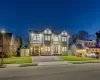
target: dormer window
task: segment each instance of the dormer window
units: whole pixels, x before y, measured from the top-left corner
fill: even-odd
[[[51,34],[51,30],[47,29],[43,32],[46,34]]]
[[[65,33],[66,37],[68,35],[66,31]]]
[[[62,51],[67,51],[67,47],[62,47]]]
[[[66,31],[64,31],[60,34],[66,36],[68,35]]]
[[[64,35],[64,32],[62,32],[61,35]]]
[[[46,34],[49,32],[46,30],[43,32]]]
[[[51,31],[49,29],[48,34],[51,34]]]

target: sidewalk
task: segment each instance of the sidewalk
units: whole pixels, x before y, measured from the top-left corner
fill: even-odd
[[[65,65],[69,63],[66,61],[56,61],[54,62],[38,62],[39,67],[40,66],[44,66],[55,65]]]
[[[10,67],[19,67],[21,65],[19,64],[5,64],[7,68]]]
[[[43,66],[56,65],[65,65],[70,64],[66,61],[57,61],[53,62],[37,62],[38,66]],[[18,67],[22,64],[5,64],[7,68],[14,67]],[[26,64],[28,64],[27,62]],[[33,63],[34,63],[34,62],[33,61]],[[33,65],[33,67],[34,67],[34,66]]]

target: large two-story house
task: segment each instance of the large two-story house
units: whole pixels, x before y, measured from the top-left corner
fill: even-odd
[[[29,30],[29,34],[30,48],[30,53],[32,56],[45,55],[58,55],[62,54],[62,53],[67,51],[68,47],[68,44],[69,36],[67,32],[65,30],[60,33],[57,33],[52,31],[48,28],[43,31],[39,31]]]

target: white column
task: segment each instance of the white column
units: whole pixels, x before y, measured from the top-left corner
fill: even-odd
[[[50,50],[52,56],[53,52],[53,35],[51,33],[51,47],[50,45],[51,49]]]

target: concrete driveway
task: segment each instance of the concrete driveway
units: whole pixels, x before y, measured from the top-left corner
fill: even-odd
[[[32,58],[33,64],[35,62],[39,64],[40,65],[49,65],[62,64],[67,64],[68,62],[61,59],[57,56],[33,56]]]

